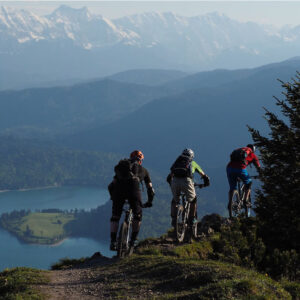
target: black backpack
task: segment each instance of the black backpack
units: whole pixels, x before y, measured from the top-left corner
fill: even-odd
[[[240,148],[235,150],[231,153],[230,158],[231,162],[235,162],[246,163],[246,158],[248,155],[246,151],[245,152],[244,148]]]
[[[129,159],[123,159],[119,161],[119,163],[115,166],[114,171],[115,169],[116,178],[120,180],[131,179],[137,177],[137,173],[136,162],[133,162]]]
[[[171,168],[171,172],[173,173],[175,177],[192,177],[191,165],[191,161],[188,157],[184,156],[179,156],[174,163]]]

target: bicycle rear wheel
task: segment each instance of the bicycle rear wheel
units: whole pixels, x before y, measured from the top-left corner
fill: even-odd
[[[184,239],[187,227],[187,215],[186,211],[182,205],[179,205],[177,209],[176,228],[176,237],[178,242],[182,242]]]
[[[124,221],[121,226],[119,233],[118,247],[117,256],[121,258],[126,256],[128,249],[128,224]]]
[[[238,191],[236,189],[233,193],[231,200],[230,198],[229,209],[232,217],[236,217],[241,214],[241,209],[240,196]]]
[[[246,217],[250,217],[251,215],[251,198],[250,195],[247,201],[245,201],[244,205],[245,213]]]

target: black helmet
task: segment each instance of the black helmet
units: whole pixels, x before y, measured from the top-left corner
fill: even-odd
[[[194,157],[194,151],[191,149],[186,148],[186,149],[183,150],[182,155],[187,157],[191,159],[195,158]]]
[[[253,152],[255,152],[256,148],[253,144],[248,144],[247,147],[252,149]]]

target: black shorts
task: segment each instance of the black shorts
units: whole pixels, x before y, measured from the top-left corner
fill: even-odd
[[[140,219],[141,221],[142,215],[142,194],[140,189],[139,182],[127,182],[125,183],[116,183],[112,192],[111,196],[112,202],[113,200],[112,211],[112,215],[116,217],[121,217],[124,204],[126,199],[127,199],[132,210],[135,219]]]

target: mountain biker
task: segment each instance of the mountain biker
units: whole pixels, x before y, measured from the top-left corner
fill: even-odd
[[[204,181],[204,185],[207,186],[210,184],[210,179],[204,172],[200,166],[193,160],[194,156],[193,150],[189,149],[184,149],[181,155],[177,158],[173,164],[170,169],[171,173],[168,175],[167,180],[171,187],[173,198],[171,204],[171,210],[172,226],[175,227],[176,225],[177,209],[176,207],[180,200],[180,193],[185,193],[187,201],[191,202],[189,219],[190,223],[197,222],[197,199],[193,179],[195,171],[202,177]]]
[[[109,184],[108,188],[112,201],[111,233],[111,239],[110,250],[115,251],[117,250],[117,243],[116,241],[119,223],[125,201],[127,199],[133,212],[133,227],[131,236],[130,247],[134,247],[140,228],[142,217],[142,207],[151,207],[154,196],[155,195],[150,176],[148,170],[141,165],[144,158],[143,152],[136,150],[130,154],[130,158],[122,160],[115,167],[115,175],[112,182]],[[147,188],[148,201],[143,206],[142,201],[142,195],[140,185],[143,181]],[[121,167],[125,165],[124,170]],[[126,168],[130,168],[130,170],[126,170]]]
[[[230,210],[231,201],[233,194],[234,190],[237,190],[237,183],[239,177],[242,180],[246,187],[245,194],[245,200],[247,204],[251,191],[252,180],[251,179],[246,168],[249,164],[254,164],[254,165],[259,173],[260,163],[258,158],[255,154],[256,147],[252,144],[249,144],[245,147],[236,149],[231,153],[230,160],[226,168],[228,181],[230,186],[228,207],[229,213],[229,217],[232,218],[231,209]]]

